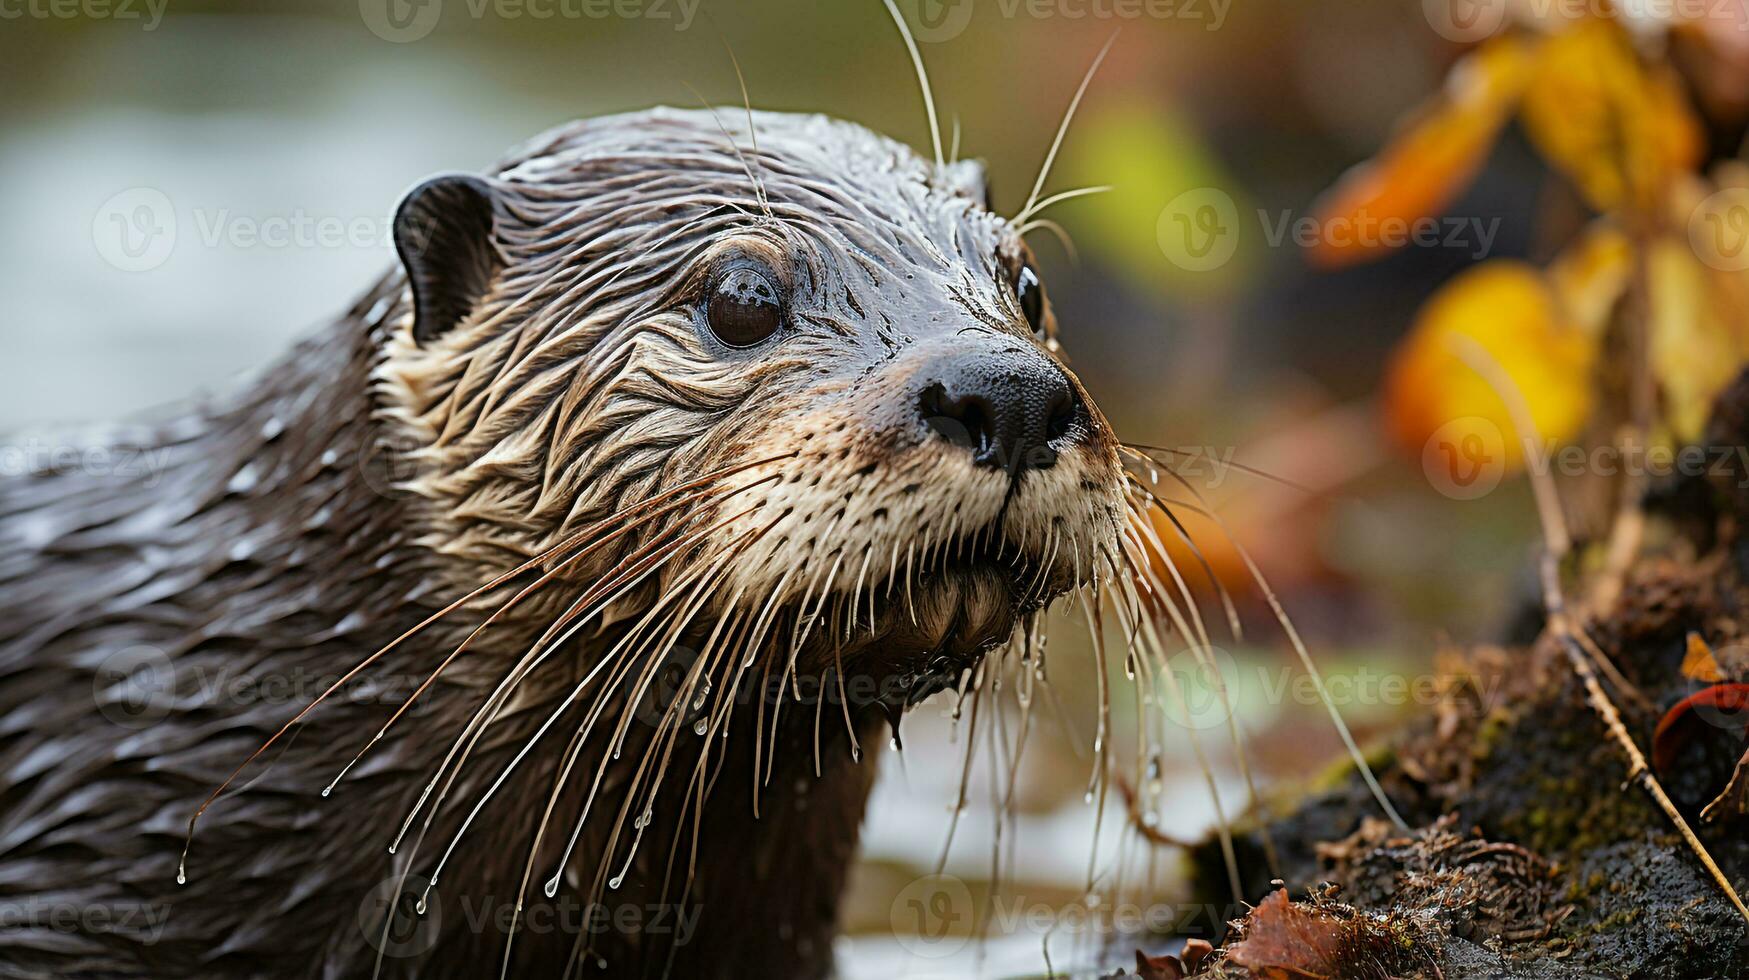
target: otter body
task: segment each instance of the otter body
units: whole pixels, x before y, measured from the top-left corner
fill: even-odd
[[[0,903],[20,911],[0,927],[0,976],[368,976],[822,976],[831,969],[831,936],[885,727],[907,706],[960,679],[1050,599],[1083,582],[1118,533],[1121,486],[1111,430],[1054,352],[1052,319],[1024,244],[990,211],[970,165],[936,166],[859,127],[815,117],[655,110],[571,125],[537,139],[486,176],[437,178],[412,191],[396,217],[402,268],[237,394],[160,423],[117,430],[113,445],[151,449],[156,466],[133,477],[53,471],[0,481]],[[264,742],[268,749],[203,813],[182,866],[190,816]]]

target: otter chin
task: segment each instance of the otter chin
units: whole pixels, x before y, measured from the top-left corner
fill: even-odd
[[[440,175],[410,190],[395,214],[397,266],[331,324],[233,394],[121,432],[120,445],[158,449],[167,465],[149,481],[61,471],[0,479],[0,898],[161,910],[149,935],[112,916],[67,935],[0,934],[0,973],[123,976],[823,976],[877,760],[878,732],[931,693],[975,683],[995,651],[1026,640],[1053,599],[1112,579],[1136,539],[1117,439],[1058,346],[1056,317],[1019,225],[992,212],[978,164],[934,162],[861,127],[819,116],[657,109],[570,124],[535,138],[485,173]]]

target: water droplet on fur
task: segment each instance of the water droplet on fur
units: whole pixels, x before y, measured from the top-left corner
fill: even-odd
[[[186,885],[187,880],[185,871],[180,866],[176,876],[177,885]]]
[[[426,913],[428,905],[426,896],[422,895],[416,904],[415,909],[416,914],[423,915]]]
[[[693,729],[695,733],[701,736],[707,734],[708,728],[708,724],[707,720],[702,718],[694,724]]]
[[[559,886],[560,875],[556,875],[545,883],[544,889],[545,895],[549,898],[555,897]]]
[[[611,889],[617,890],[622,884],[624,877],[624,871],[622,873],[613,877],[608,883],[608,887]]]

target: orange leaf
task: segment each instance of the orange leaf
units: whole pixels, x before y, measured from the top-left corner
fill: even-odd
[[[1473,181],[1498,133],[1523,90],[1535,44],[1514,36],[1492,39],[1457,63],[1448,77],[1444,90],[1412,115],[1377,156],[1350,169],[1313,207],[1314,226],[1324,231],[1307,252],[1310,262],[1333,269],[1377,258],[1386,247],[1380,235],[1366,233],[1386,223],[1410,222],[1438,215]]]
[[[1681,672],[1686,678],[1709,683],[1717,683],[1723,680],[1723,674],[1710,647],[1698,633],[1690,631],[1687,636],[1687,644]]]

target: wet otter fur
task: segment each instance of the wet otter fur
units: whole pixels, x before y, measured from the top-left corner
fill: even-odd
[[[408,195],[395,224],[402,264],[331,325],[225,399],[106,435],[108,445],[152,448],[161,465],[136,477],[53,471],[0,481],[0,903],[26,911],[0,931],[0,976],[390,976],[819,976],[829,972],[836,912],[886,724],[909,704],[949,686],[1119,548],[1125,489],[1112,430],[1055,352],[1051,315],[1014,225],[988,211],[975,166],[937,165],[866,129],[816,116],[660,109],[572,124],[535,139],[486,176],[436,178]],[[270,748],[202,815],[178,883],[188,818],[259,745]],[[782,313],[777,331],[735,344],[771,305]],[[307,714],[299,709],[361,664],[365,667]],[[442,861],[422,915],[409,908]]]

